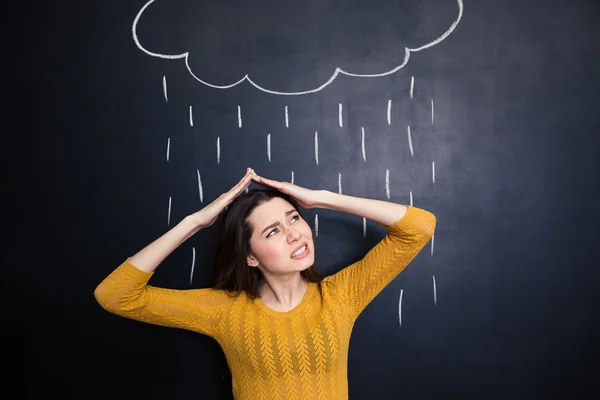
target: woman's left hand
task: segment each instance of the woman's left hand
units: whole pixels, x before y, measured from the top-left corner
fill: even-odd
[[[276,189],[292,197],[297,202],[300,207],[308,209],[318,207],[322,192],[323,191],[309,189],[287,182],[282,182],[273,180],[257,175],[255,171],[251,168],[252,174],[252,180],[259,184]]]

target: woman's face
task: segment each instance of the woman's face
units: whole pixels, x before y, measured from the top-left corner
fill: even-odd
[[[251,254],[247,257],[248,265],[259,268],[266,275],[285,275],[306,270],[314,264],[314,248],[311,228],[290,203],[278,196],[269,201],[257,206],[249,216],[248,220],[253,229],[250,244]]]

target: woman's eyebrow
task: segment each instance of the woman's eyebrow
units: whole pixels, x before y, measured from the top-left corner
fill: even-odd
[[[280,223],[278,222],[276,222],[266,227],[261,233],[261,234],[268,230],[273,228],[279,225]],[[287,216],[297,211],[294,209],[288,211],[284,214]]]

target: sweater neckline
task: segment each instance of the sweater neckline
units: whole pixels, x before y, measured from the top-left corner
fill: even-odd
[[[315,292],[316,284],[313,282],[308,282],[308,286],[306,291],[302,299],[297,306],[290,310],[286,311],[277,311],[271,308],[264,303],[260,297],[255,298],[254,302],[262,311],[271,316],[278,317],[288,317],[297,313],[301,311],[310,301]]]

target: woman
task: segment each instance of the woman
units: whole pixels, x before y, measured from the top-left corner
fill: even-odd
[[[279,182],[260,177],[250,167],[240,182],[203,209],[183,219],[178,225],[125,261],[96,288],[95,297],[103,308],[117,315],[159,325],[190,330],[214,337],[222,347],[232,374],[232,386],[235,399],[348,399],[347,364],[350,335],[354,323],[361,312],[414,258],[431,238],[436,224],[434,215],[424,210],[394,203],[348,196],[322,190],[311,190],[285,182]],[[324,208],[342,211],[370,219],[386,227],[388,234],[361,260],[322,280],[312,268],[315,254],[311,228],[302,218],[298,206],[305,208]],[[213,287],[205,289],[175,290],[152,287],[147,283],[158,265],[181,244],[201,229],[211,226],[225,209],[214,271]],[[253,180],[269,189],[242,194]]]

